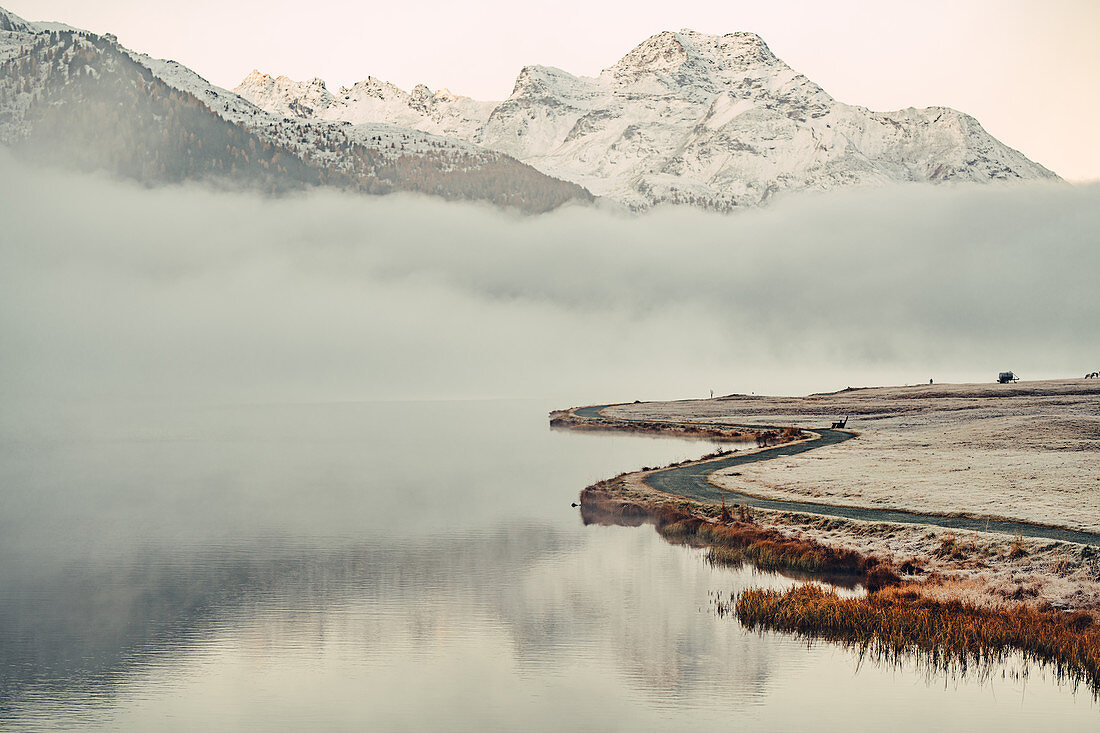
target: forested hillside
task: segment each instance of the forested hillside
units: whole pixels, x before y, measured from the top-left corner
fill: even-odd
[[[219,116],[194,94],[170,86],[107,38],[81,32],[59,31],[28,34],[19,51],[0,65],[0,137],[22,156],[88,171],[106,171],[149,184],[202,180],[278,193],[322,184],[376,195],[406,190],[462,200],[481,200],[534,212],[549,210],[571,200],[591,200],[591,195],[580,186],[553,179],[503,154],[473,155],[438,144],[406,151],[388,138],[349,136],[345,125],[333,124],[304,124],[278,119],[250,128]]]

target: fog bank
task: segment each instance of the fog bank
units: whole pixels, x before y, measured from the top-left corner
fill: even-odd
[[[727,216],[667,209],[633,217],[579,207],[529,219],[486,208],[411,197],[366,198],[323,191],[280,200],[192,187],[149,190],[100,178],[26,169],[3,156],[0,166],[0,395],[10,404],[120,399],[261,402],[550,396],[564,403],[746,392],[800,393],[867,384],[989,380],[1006,368],[1029,378],[1076,376],[1100,368],[1096,337],[1100,316],[1100,186],[906,187],[791,197],[764,209]]]

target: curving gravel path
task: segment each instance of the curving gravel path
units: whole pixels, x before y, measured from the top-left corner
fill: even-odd
[[[710,475],[721,469],[793,455],[836,444],[855,437],[855,433],[827,428],[807,428],[821,437],[798,443],[783,445],[743,455],[735,454],[705,462],[658,470],[645,479],[651,487],[660,491],[704,502],[737,504],[766,509],[806,513],[852,519],[935,526],[949,528],[1002,533],[1096,546],[1100,546],[1100,534],[1006,520],[983,519],[902,511],[840,506],[808,502],[766,499],[719,488],[708,481]],[[630,422],[630,418],[608,417],[601,410],[615,405],[595,405],[576,409],[573,413],[580,417]],[[709,423],[696,423],[703,427],[777,429],[773,426]],[[643,420],[647,422],[688,426],[694,423],[682,421]]]

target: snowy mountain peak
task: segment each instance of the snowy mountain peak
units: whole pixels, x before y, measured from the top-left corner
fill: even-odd
[[[390,83],[369,75],[365,80],[357,81],[350,87],[341,87],[338,96],[348,102],[352,98],[401,99],[407,98],[408,94],[396,86]]]
[[[837,102],[816,84],[778,58],[758,34],[743,31],[717,36],[686,29],[658,33],[641,42],[596,78],[583,77],[549,66],[525,66],[518,75],[511,96],[501,103],[479,102],[419,85],[408,93],[373,78],[342,91],[335,104],[314,115],[323,119],[389,123],[459,138],[518,158],[549,174],[581,184],[596,193],[640,209],[659,203],[685,203],[719,209],[756,205],[785,190],[822,189],[889,182],[962,180],[973,181],[1049,178],[1054,174],[992,138],[974,119],[948,108],[909,109],[883,113]],[[295,102],[242,86],[240,94],[267,111],[316,108],[301,86],[283,85]]]
[[[357,162],[334,152],[349,143],[364,144],[381,156],[426,155],[461,178],[459,160],[475,159],[494,165],[507,154],[552,177],[564,179],[638,210],[661,203],[693,205],[722,210],[761,204],[780,192],[899,182],[980,181],[1057,178],[1054,174],[991,137],[973,117],[942,107],[881,112],[841,103],[775,56],[761,37],[749,32],[712,35],[686,30],[661,32],[644,40],[596,78],[577,76],[549,66],[525,66],[518,75],[511,95],[502,102],[482,102],[419,84],[407,91],[373,76],[332,93],[319,77],[304,81],[252,71],[231,94],[214,87],[181,65],[127,52],[131,58],[171,86],[192,93],[220,117],[283,144],[311,164],[351,166]],[[23,51],[28,36],[55,24],[29,23],[0,9],[0,63]],[[16,110],[9,117],[16,133],[34,121]],[[19,92],[17,99],[30,104],[33,96]],[[5,136],[0,113],[0,139]]]
[[[589,83],[593,80],[577,77],[559,68],[537,65],[523,67],[516,79],[510,99],[524,98],[531,99],[568,97],[575,93],[585,94],[583,87]]]
[[[434,93],[425,84],[417,84],[411,91],[409,95],[409,103],[411,108],[424,114],[428,114],[430,110],[435,97]]]
[[[782,62],[774,55],[762,37],[755,33],[742,31],[730,33],[722,36],[713,36],[686,30],[681,32],[695,39],[702,45],[708,45],[714,49],[716,55],[728,64],[732,64],[735,60],[739,66],[754,64],[761,65],[768,65]]]
[[[476,141],[517,157],[550,174],[580,183],[595,192],[640,209],[658,203],[685,203],[721,209],[760,204],[777,192],[908,181],[1028,179],[1055,177],[1049,171],[990,137],[973,118],[942,108],[881,113],[837,102],[816,84],[778,59],[759,35],[746,31],[718,36],[683,30],[661,32],[645,40],[594,79],[575,76],[551,67],[526,66],[517,79],[513,94],[493,110]]]
[[[269,113],[285,117],[299,117],[335,122],[349,122],[356,125],[370,123],[392,124],[442,136],[457,138],[468,143],[475,141],[477,133],[494,106],[494,102],[481,102],[454,94],[447,90],[433,91],[427,85],[418,84],[408,93],[393,84],[371,76],[348,87],[341,87],[335,95],[330,93],[321,79],[304,82],[252,72],[233,90],[244,99]]]
[[[323,80],[316,78],[303,82],[298,82],[285,76],[275,77],[254,69],[234,91],[242,97],[271,113],[279,116],[309,118],[316,116],[329,107],[336,98],[328,90]]]
[[[748,32],[737,32],[718,37],[685,29],[678,32],[667,31],[654,35],[634,48],[613,66],[604,71],[602,75],[630,81],[644,75],[661,74],[702,77],[711,81],[717,81],[713,77],[727,77],[732,73],[744,73],[747,69],[782,65],[759,35]]]
[[[688,52],[677,33],[666,31],[648,38],[629,52],[612,67],[604,72],[620,78],[644,74],[665,72],[672,73],[688,60]]]

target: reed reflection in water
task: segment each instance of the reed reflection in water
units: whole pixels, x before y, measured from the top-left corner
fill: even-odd
[[[219,409],[133,414],[89,424],[78,419],[34,439],[8,432],[3,441],[5,501],[0,561],[0,721],[5,729],[218,730],[386,729],[511,730],[698,729],[838,729],[857,719],[869,728],[1084,729],[1096,721],[1096,704],[1034,671],[1029,677],[995,675],[985,680],[932,677],[919,667],[864,664],[851,652],[782,635],[753,633],[717,613],[717,601],[746,586],[787,587],[787,578],[707,564],[701,550],[667,544],[650,528],[584,526],[571,504],[584,483],[636,466],[671,461],[709,450],[705,445],[627,436],[551,433],[545,426],[546,406],[535,403],[470,403],[409,406],[349,405]]]

